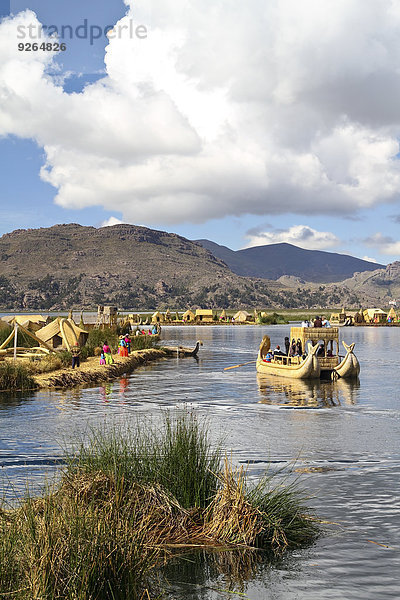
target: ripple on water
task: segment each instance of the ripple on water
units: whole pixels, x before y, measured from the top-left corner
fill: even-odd
[[[254,480],[268,469],[276,475],[286,464],[289,481],[296,478],[310,497],[309,504],[330,524],[326,534],[313,547],[289,555],[279,564],[258,566],[243,590],[252,600],[341,600],[353,598],[365,600],[398,599],[400,586],[398,482],[400,478],[400,404],[397,392],[397,352],[400,330],[377,328],[352,328],[343,333],[347,342],[355,341],[361,368],[360,382],[312,383],[301,385],[275,379],[260,381],[252,365],[223,372],[224,367],[254,359],[262,335],[268,333],[273,344],[282,343],[288,329],[283,326],[269,327],[163,328],[164,340],[190,346],[197,339],[204,340],[199,359],[172,359],[141,368],[128,377],[96,387],[58,392],[39,392],[30,396],[0,397],[0,474],[6,494],[11,497],[24,493],[28,476],[31,489],[39,489],[46,477],[51,480],[59,470],[63,447],[73,437],[99,425],[129,424],[139,415],[160,419],[162,410],[187,405],[209,420],[213,440],[223,435],[224,445],[235,462],[248,465],[249,477]],[[210,568],[204,565],[198,569],[189,562],[176,566],[175,579],[187,568],[187,584],[176,587],[175,598],[211,600],[222,597],[218,589],[227,589],[227,582],[220,573],[210,574]],[[368,369],[369,363],[380,368]]]

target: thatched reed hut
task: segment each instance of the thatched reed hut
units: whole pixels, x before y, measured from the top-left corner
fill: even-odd
[[[366,323],[383,323],[387,322],[387,313],[382,310],[383,309],[376,308],[372,308],[370,309],[366,309],[363,313],[364,319]]]
[[[35,333],[37,337],[53,349],[57,348],[70,350],[75,344],[77,341],[81,347],[86,343],[88,336],[88,331],[80,328],[73,320],[60,317],[57,318]]]
[[[235,321],[235,322],[239,322],[243,323],[248,322],[253,322],[254,320],[254,316],[253,316],[246,311],[240,310],[233,317]]]
[[[152,315],[151,320],[151,322],[154,323],[164,323],[165,321],[165,315],[159,311],[157,311]]]
[[[10,325],[12,321],[24,326],[27,329],[32,332],[36,332],[45,326],[49,322],[49,318],[41,315],[9,315],[1,318],[1,320]]]
[[[185,322],[193,322],[195,319],[195,314],[189,309],[183,314],[182,319]]]
[[[213,311],[210,309],[197,309],[195,315],[195,321],[197,322],[208,323],[212,323],[213,321]]]

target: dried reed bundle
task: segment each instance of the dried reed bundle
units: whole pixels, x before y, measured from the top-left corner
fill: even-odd
[[[225,457],[223,473],[219,476],[222,485],[206,511],[204,529],[204,534],[210,538],[224,544],[249,546],[253,545],[256,538],[263,528],[263,522],[261,512],[250,503],[246,496],[245,472],[243,467],[233,468],[231,463]]]

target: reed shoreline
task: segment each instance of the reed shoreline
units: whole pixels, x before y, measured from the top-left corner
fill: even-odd
[[[168,356],[163,350],[151,348],[147,349],[134,351],[127,357],[113,356],[114,363],[110,365],[99,365],[99,357],[90,357],[83,362],[79,368],[73,369],[70,367],[32,376],[38,389],[67,388],[113,380],[133,371],[138,367],[153,361],[162,359]]]

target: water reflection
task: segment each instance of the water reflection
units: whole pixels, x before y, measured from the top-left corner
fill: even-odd
[[[322,381],[318,379],[303,380],[299,379],[291,379],[257,373],[257,380],[259,391],[261,398],[258,403],[278,406],[284,408],[318,408],[339,406],[343,404],[348,405],[355,405],[357,400],[357,391],[360,386],[359,380],[341,379],[335,382],[327,381]]]
[[[237,571],[227,555],[212,555],[209,561],[186,556],[167,567],[169,580],[173,579],[179,593],[171,593],[171,598],[216,600],[241,597],[220,591],[245,589],[250,600],[341,600],[348,598],[367,600],[399,600],[400,554],[398,548],[400,513],[398,486],[400,475],[400,394],[397,383],[400,328],[352,328],[342,334],[347,342],[355,341],[361,368],[361,383],[347,380],[304,382],[257,375],[253,364],[225,372],[225,367],[254,360],[262,335],[269,334],[273,346],[282,343],[288,328],[284,326],[245,326],[235,327],[217,326],[213,327],[164,327],[163,339],[167,345],[193,346],[197,338],[203,340],[198,363],[192,358],[178,358],[155,362],[139,369],[126,378],[78,390],[42,391],[31,394],[0,395],[0,487],[6,496],[8,481],[14,486],[9,496],[23,495],[29,480],[31,490],[39,490],[45,478],[57,473],[65,440],[79,438],[92,428],[126,424],[140,416],[159,419],[165,409],[187,403],[202,417],[209,419],[213,441],[224,437],[224,447],[240,465],[249,463],[249,477],[260,478],[268,464],[279,466],[298,459],[297,472],[302,474],[312,508],[326,521],[340,524],[334,536],[321,538],[312,549],[301,550],[285,558],[285,563],[274,566],[265,561],[252,566],[253,577],[242,585],[237,578]],[[243,564],[239,570],[245,576],[252,571]],[[380,546],[367,540],[388,545]]]
[[[272,580],[277,579],[277,573],[292,570],[296,567],[296,558],[292,555],[274,556],[260,550],[231,550],[222,549],[211,551],[201,551],[178,557],[169,561],[160,572],[160,577],[163,582],[162,587],[168,589],[169,597],[182,600],[204,600],[238,597],[248,598],[247,593],[248,583],[253,580],[263,581],[265,589],[269,588]]]
[[[23,403],[32,399],[32,394],[29,392],[10,392],[0,392],[0,411],[5,410],[16,407]]]
[[[127,394],[129,390],[129,379],[126,377],[122,377],[119,381],[119,394],[120,400],[124,403],[126,402]]]
[[[108,382],[103,385],[99,386],[99,392],[101,400],[105,403],[110,403],[113,392],[113,387],[114,387],[112,382]]]

